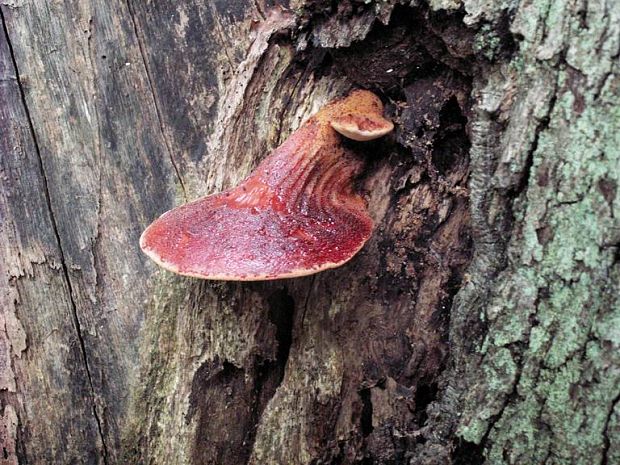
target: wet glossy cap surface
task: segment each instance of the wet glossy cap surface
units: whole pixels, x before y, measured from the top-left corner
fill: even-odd
[[[351,259],[356,254],[371,235],[373,224],[367,212],[364,200],[353,190],[353,180],[363,164],[357,156],[343,148],[340,139],[329,123],[342,110],[335,106],[342,104],[345,100],[330,105],[309,120],[284,143],[262,162],[252,175],[236,188],[183,205],[165,213],[145,230],[139,242],[145,253],[164,268],[180,274],[210,279],[231,280],[262,280],[301,276],[336,267]],[[377,99],[372,93],[357,94],[356,99]]]

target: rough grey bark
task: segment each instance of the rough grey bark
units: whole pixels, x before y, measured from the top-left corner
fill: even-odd
[[[0,296],[0,463],[301,464],[620,463],[620,295],[618,195],[620,172],[620,13],[611,0],[506,2],[462,1],[401,2],[249,1],[181,2],[0,0],[0,180],[0,265],[3,287]],[[160,213],[181,202],[234,185],[322,104],[354,87],[365,87],[381,94],[398,129],[389,138],[360,149],[369,160],[360,184],[378,228],[364,250],[346,266],[308,278],[264,283],[212,283],[170,275],[146,260],[136,243],[143,228]]]

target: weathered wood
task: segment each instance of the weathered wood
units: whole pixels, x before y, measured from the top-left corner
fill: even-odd
[[[64,259],[58,240],[58,231],[49,205],[48,182],[42,168],[40,152],[32,131],[30,116],[24,107],[21,79],[14,67],[13,57],[3,30],[0,46],[0,174],[2,181],[0,192],[0,228],[4,245],[0,248],[0,267],[3,281],[0,304],[0,402],[2,413],[0,420],[0,438],[3,453],[2,464],[18,464],[17,453],[26,461],[30,457],[51,462],[66,463],[73,457],[81,457],[94,462],[101,453],[99,427],[93,414],[93,394],[85,364],[80,336],[75,326],[75,307],[71,296]],[[66,442],[66,436],[73,437],[72,441]]]
[[[72,5],[21,2],[1,6],[5,26],[4,47],[10,42],[17,69],[7,68],[7,101],[21,104],[20,91],[23,95],[28,117],[22,108],[9,109],[23,125],[32,124],[31,140],[14,145],[7,139],[5,157],[19,157],[22,150],[40,165],[17,165],[27,173],[19,186],[8,185],[11,201],[11,210],[17,213],[5,216],[19,232],[19,240],[31,249],[14,245],[11,254],[22,256],[25,264],[15,267],[14,276],[27,275],[18,282],[28,283],[28,289],[18,290],[20,302],[29,302],[19,313],[35,366],[22,366],[19,358],[14,361],[22,373],[17,398],[23,395],[19,425],[23,461],[30,463],[70,463],[75,460],[116,463],[120,433],[126,417],[130,388],[134,384],[138,358],[137,338],[148,288],[148,273],[136,242],[142,228],[162,205],[172,205],[173,183],[166,181],[173,176],[131,19],[125,4],[79,2]],[[32,274],[30,262],[53,265],[55,283],[46,284],[47,278]],[[53,373],[35,367],[59,366]],[[73,357],[69,360],[56,351],[69,352]],[[51,334],[61,340],[44,338]],[[27,381],[36,378],[38,385]]]
[[[0,250],[2,281],[0,331],[0,464],[31,463],[181,464],[440,463],[613,463],[620,461],[619,286],[619,96],[620,14],[610,1],[568,2],[548,0],[499,4],[477,1],[386,2],[322,1],[265,2],[5,1],[0,2],[3,27],[0,43],[0,228],[5,245]],[[156,268],[138,250],[138,235],[152,219],[175,204],[234,185],[320,105],[358,85],[381,93],[398,128],[390,138],[361,148],[369,163],[359,183],[378,227],[364,250],[346,266],[308,278],[262,283],[212,283],[174,276]]]

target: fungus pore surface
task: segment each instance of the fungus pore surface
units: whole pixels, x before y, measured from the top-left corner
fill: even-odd
[[[354,189],[353,180],[362,168],[362,161],[341,144],[341,134],[355,140],[370,140],[385,135],[393,129],[393,124],[382,116],[383,106],[378,97],[369,91],[357,90],[345,98],[326,105],[266,158],[248,178],[235,188],[199,199],[166,212],[146,229],[140,239],[140,246],[147,255],[165,269],[184,275],[208,279],[227,280],[264,280],[302,276],[343,265],[358,252],[371,235],[373,223],[367,212],[365,201]]]

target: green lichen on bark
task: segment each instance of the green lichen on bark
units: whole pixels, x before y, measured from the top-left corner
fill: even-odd
[[[515,196],[512,206],[513,228],[507,250],[506,265],[494,283],[491,298],[482,315],[489,330],[469,370],[472,380],[483,375],[470,385],[458,434],[467,441],[484,444],[488,463],[542,463],[573,464],[612,463],[618,454],[618,400],[620,393],[620,333],[617,328],[620,317],[620,271],[618,265],[620,231],[618,186],[620,182],[620,105],[618,67],[620,15],[608,2],[589,2],[583,7],[557,2],[537,2],[519,7],[512,28],[522,36],[521,49],[509,66],[521,71],[499,99],[514,98],[493,185]],[[520,126],[518,133],[510,125],[531,117],[533,124]],[[498,90],[487,86],[481,90],[484,95]],[[531,89],[539,93],[538,103]]]

